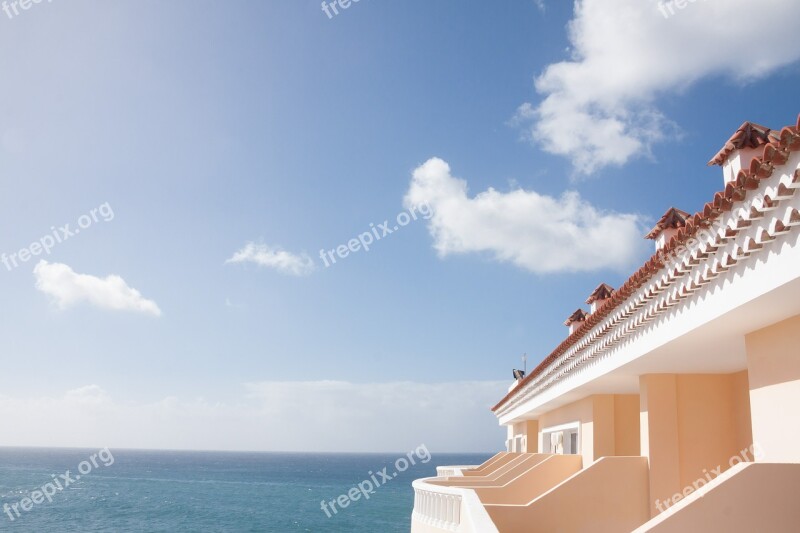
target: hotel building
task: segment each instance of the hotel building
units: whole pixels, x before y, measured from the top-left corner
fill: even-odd
[[[586,306],[567,318],[568,337],[529,374],[514,382],[492,410],[507,432],[506,450],[479,466],[439,466],[438,477],[416,480],[411,533],[456,532],[607,533],[800,532],[800,227],[800,117],[797,124],[776,131],[750,122],[742,125],[708,164],[721,167],[724,187],[696,215],[670,208],[646,237],[654,241],[655,254],[619,288],[601,284],[587,297]]]

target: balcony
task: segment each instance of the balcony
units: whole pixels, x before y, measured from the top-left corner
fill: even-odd
[[[412,517],[411,533],[438,533],[444,531],[460,533],[499,533],[473,490],[429,484],[429,481],[436,478],[414,480],[415,502]]]
[[[727,533],[748,533],[756,531],[764,531],[785,533],[796,532],[800,523],[800,508],[797,504],[797,491],[800,486],[800,464],[762,463],[750,463],[744,462],[736,465],[667,509],[639,528],[633,533],[690,533],[712,531],[723,531]]]
[[[441,467],[438,472],[451,472],[460,471],[466,475],[420,479],[414,482],[415,504],[412,519],[412,533],[429,533],[446,531],[457,532],[491,533],[498,531],[484,506],[488,502],[502,501],[508,503],[505,498],[514,496],[525,498],[525,502],[547,490],[573,474],[581,468],[581,457],[543,454],[513,454],[503,453],[496,456],[477,468],[467,471],[457,467]]]
[[[646,457],[603,457],[537,496],[526,504],[486,503],[485,508],[498,530],[504,533],[547,533],[558,532],[565,533],[590,531],[594,533],[628,533],[649,520],[648,492],[649,488],[648,464]],[[536,468],[540,468],[548,463],[544,462]]]

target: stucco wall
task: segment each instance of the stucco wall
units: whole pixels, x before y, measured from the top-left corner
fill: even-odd
[[[640,455],[639,450],[639,395],[615,395],[593,395],[544,414],[538,420],[538,436],[535,442],[540,443],[542,431],[550,427],[576,422],[580,423],[579,445],[584,465],[588,465],[599,458],[607,456],[633,456]],[[529,432],[528,442],[531,446],[532,436]]]
[[[751,446],[749,405],[746,399],[746,375],[739,374],[701,374],[689,375],[659,374],[642,376],[640,380],[642,429],[641,436],[642,453],[648,456],[650,463],[650,493],[652,515],[657,514],[656,500],[665,501],[703,477],[719,475],[730,467],[731,458],[737,457]],[[745,459],[753,460],[748,454]]]
[[[743,533],[763,532],[780,533],[796,532],[800,523],[800,507],[796,503],[797,492],[800,487],[800,465],[753,463],[745,463],[730,469],[711,484],[688,496],[668,512],[661,514],[638,529],[633,533],[705,533],[710,532]]]
[[[476,488],[475,492],[483,504],[526,505],[574,474],[581,470],[583,460],[577,455],[538,455],[542,459],[521,475],[502,486],[497,486],[490,488]]]
[[[767,462],[800,462],[800,411],[796,408],[800,403],[800,315],[747,335],[746,339],[750,392],[750,403],[752,415],[753,441],[758,444],[763,452],[763,460]]]
[[[605,457],[577,473],[534,500],[528,506],[498,505],[487,504],[485,508],[501,533],[545,533],[568,532],[618,533],[631,531],[648,520],[647,495],[647,463],[644,457]]]
[[[615,422],[614,430],[615,434],[615,444],[614,455],[619,456],[641,456],[640,447],[640,400],[639,395],[632,394],[628,395],[614,395]]]
[[[525,451],[528,453],[539,453],[539,439],[538,437],[539,425],[537,420],[525,421],[525,432],[527,437],[526,442],[526,447]]]
[[[749,377],[747,370],[731,375],[732,382],[733,406],[736,419],[736,438],[738,445],[742,448],[750,445],[754,443],[752,428]]]
[[[613,395],[597,395],[592,397],[592,423],[593,428],[592,459],[595,460],[601,457],[608,456],[613,456],[615,452],[615,425],[614,416],[615,412]]]
[[[580,425],[579,445],[584,465],[592,464],[594,457],[594,426],[592,417],[593,411],[593,397],[588,397],[542,415],[539,419],[539,440],[543,430],[548,428],[578,421]]]
[[[658,511],[655,501],[665,500],[680,489],[679,445],[677,429],[678,425],[676,376],[672,374],[658,374],[640,376],[641,426],[641,453],[649,458],[649,479],[650,509],[651,515],[656,515]]]
[[[734,399],[734,382],[733,375],[679,375],[676,380],[678,405],[678,423],[681,488],[690,485],[707,472],[722,465],[724,470],[728,468],[730,459],[750,446],[751,442],[743,443],[738,442],[737,422],[740,418],[736,412],[736,403]]]

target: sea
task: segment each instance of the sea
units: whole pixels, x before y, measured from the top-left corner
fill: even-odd
[[[354,532],[409,533],[413,503],[412,480],[436,475],[436,465],[480,464],[492,454],[453,454],[430,452],[430,460],[423,465],[426,454],[413,454],[416,464],[406,466],[407,454],[318,454],[108,450],[21,448],[0,448],[0,532]],[[379,485],[369,493],[369,485],[361,484],[370,498],[345,495],[364,481]],[[347,506],[324,512],[321,502],[338,499],[342,494]]]

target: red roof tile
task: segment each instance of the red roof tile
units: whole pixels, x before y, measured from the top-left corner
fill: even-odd
[[[725,144],[721,150],[709,161],[708,166],[722,165],[734,150],[746,148],[757,148],[766,144],[772,140],[770,128],[750,122],[745,122],[731,137]]]
[[[591,304],[599,300],[604,300],[610,298],[614,291],[612,287],[604,283],[602,283],[594,290],[586,301],[587,304]]]
[[[582,309],[578,309],[565,321],[564,325],[569,326],[576,322],[580,322],[585,321],[588,315]]]
[[[671,228],[681,228],[685,226],[687,220],[691,215],[686,212],[673,207],[668,210],[661,218],[656,225],[645,237],[648,239],[656,239],[664,229]]]

